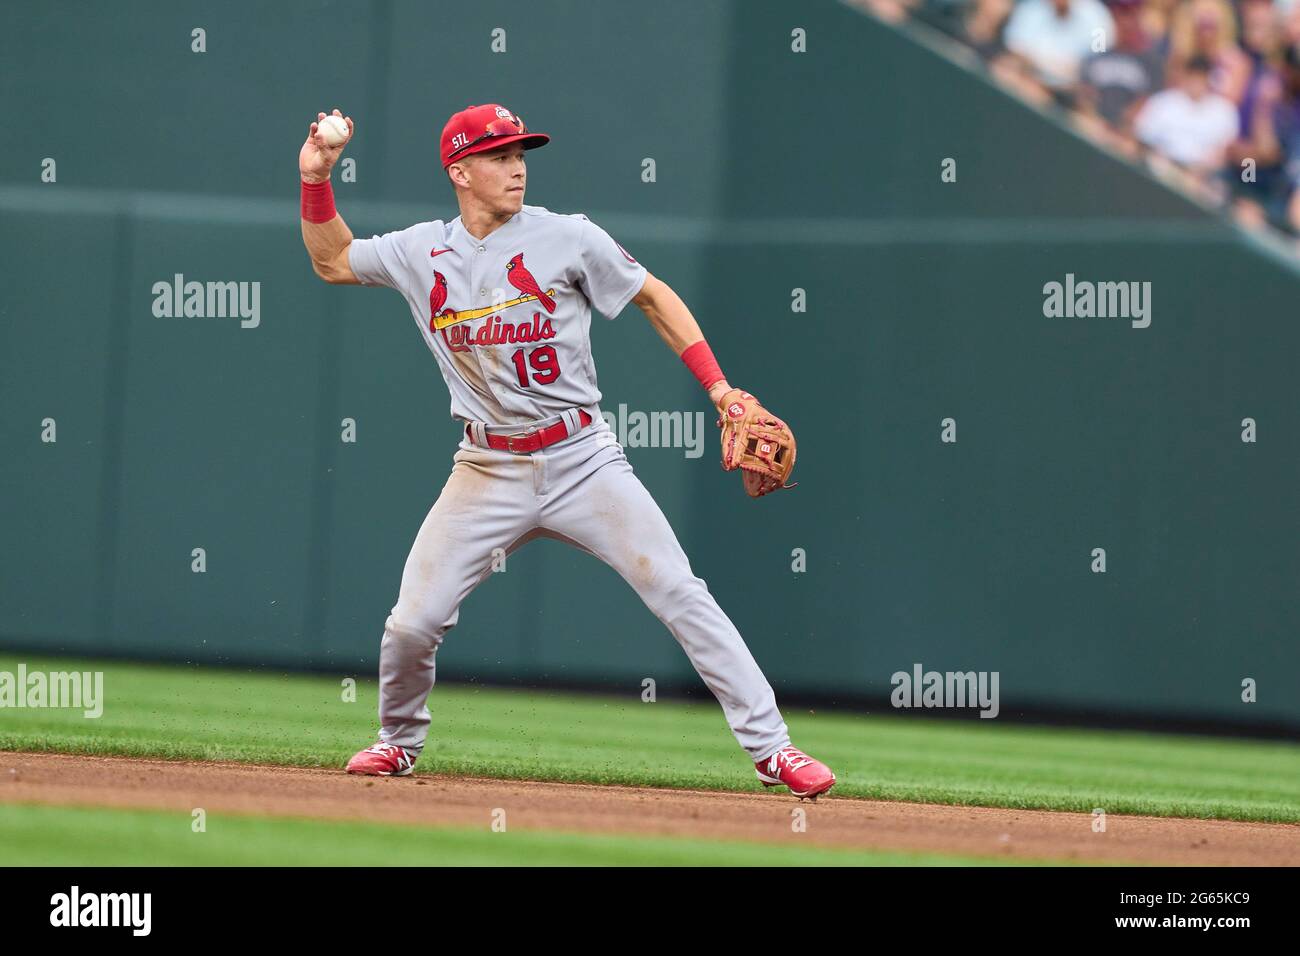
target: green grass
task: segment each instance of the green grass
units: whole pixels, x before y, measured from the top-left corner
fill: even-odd
[[[207,815],[205,832],[193,833],[189,814],[176,813],[0,804],[0,866],[476,866],[855,866],[1023,864],[1027,861],[878,851],[856,851],[663,837],[600,836],[552,832],[475,830],[313,820],[284,817]]]
[[[795,743],[834,766],[839,780],[834,795],[967,805],[1164,815],[1300,823],[1300,747],[1294,744],[1124,732],[1012,726],[994,721],[950,722],[892,714],[871,716],[794,711],[786,714]],[[278,674],[252,670],[23,658],[30,670],[104,670],[106,704],[101,719],[85,719],[79,711],[0,709],[0,749],[279,763],[339,768],[354,751],[374,739],[377,688],[372,681],[358,681],[356,703],[343,702],[339,678]],[[416,770],[500,777],[745,791],[761,789],[715,705],[641,702],[638,688],[621,698],[442,686],[430,698],[434,729]],[[0,671],[15,671],[19,657],[0,653]]]

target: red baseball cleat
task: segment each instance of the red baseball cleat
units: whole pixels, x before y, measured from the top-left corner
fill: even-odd
[[[830,790],[836,781],[834,774],[826,765],[810,757],[792,746],[786,746],[767,759],[755,764],[757,776],[765,787],[786,785],[793,795],[801,799],[810,798],[815,800],[817,796]]]
[[[353,756],[346,766],[346,772],[353,774],[388,776],[404,776],[412,773],[417,756],[399,746],[381,741]]]

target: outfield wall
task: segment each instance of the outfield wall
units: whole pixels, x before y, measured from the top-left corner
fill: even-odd
[[[1300,727],[1297,545],[1296,270],[1192,205],[905,37],[839,4],[669,3],[652,5],[476,4],[449,22],[436,4],[332,3],[212,10],[196,4],[68,5],[0,11],[0,57],[9,144],[0,153],[0,440],[7,452],[0,475],[0,642],[49,650],[364,671],[372,667],[409,543],[446,477],[457,435],[442,382],[399,296],[384,290],[327,287],[312,275],[298,235],[294,158],[314,110],[341,105],[357,119],[356,182],[337,185],[340,209],[360,236],[455,214],[433,159],[433,136],[447,114],[472,102],[502,100],[555,139],[530,158],[529,203],[589,214],[692,304],[729,375],[787,417],[799,436],[798,490],[751,502],[717,466],[711,417],[702,458],[672,448],[628,447],[628,456],[780,692],[883,700],[895,670],[998,670],[1004,716],[1027,706]],[[438,660],[447,678],[640,686],[694,679],[676,643],[609,568],[554,542],[533,542],[469,599]],[[592,336],[607,410],[706,412],[698,387],[632,307],[613,323],[596,322]],[[1077,280],[1150,282],[1152,322],[1043,316],[1043,284]],[[260,321],[155,317],[153,286],[175,277],[260,284]],[[353,40],[345,55],[325,57],[301,38],[307,21]],[[1242,679],[1259,681],[1258,703],[1240,702]],[[807,53],[791,53],[791,28],[807,30]],[[506,53],[487,52],[496,27],[506,29]],[[57,160],[57,183],[39,181],[44,158]],[[206,29],[206,53],[190,51],[193,27]],[[357,442],[340,441],[342,419],[356,420]],[[940,181],[944,159],[956,159],[957,182]],[[206,572],[191,571],[193,548],[205,549]],[[44,419],[56,421],[57,442],[41,442]],[[940,441],[943,420],[955,421],[956,443]],[[1241,441],[1245,418],[1257,422],[1257,441]]]

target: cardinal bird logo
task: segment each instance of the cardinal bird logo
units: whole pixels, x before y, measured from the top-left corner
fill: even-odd
[[[434,271],[434,282],[429,296],[430,316],[429,328],[431,332],[436,330],[435,323],[438,316],[444,313],[444,308],[448,293],[447,283],[444,275],[439,272]]]
[[[548,313],[553,313],[555,309],[554,299],[541,289],[533,276],[523,264],[523,253],[519,253],[509,260],[506,267],[508,280],[513,287],[521,292],[535,296]]]

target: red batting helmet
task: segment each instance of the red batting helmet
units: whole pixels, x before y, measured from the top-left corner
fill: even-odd
[[[524,149],[540,147],[549,141],[549,135],[530,132],[518,115],[496,103],[469,107],[453,115],[445,125],[441,135],[440,156],[444,169],[454,162],[467,156],[493,149],[515,142],[522,142]]]

